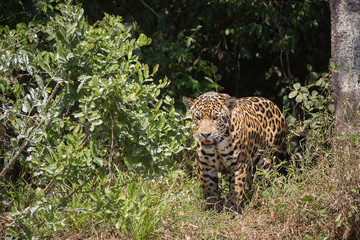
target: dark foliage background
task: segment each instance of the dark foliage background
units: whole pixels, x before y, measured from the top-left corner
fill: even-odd
[[[286,96],[295,82],[306,84],[314,82],[313,74],[327,71],[330,55],[330,26],[328,1],[324,0],[285,1],[269,0],[256,0],[252,1],[242,0],[213,0],[209,1],[197,0],[136,0],[132,1],[92,0],[75,0],[73,4],[81,3],[88,21],[93,23],[103,18],[105,13],[123,16],[126,23],[130,24],[135,22],[137,26],[135,30],[137,34],[143,33],[152,39],[152,43],[142,50],[142,60],[151,66],[159,64],[159,71],[156,78],[161,79],[167,76],[171,82],[168,93],[175,98],[178,106],[183,109],[179,100],[184,95],[197,96],[199,93],[214,89],[226,92],[234,96],[262,95],[290,108],[291,103]],[[1,4],[2,16],[0,20],[1,25],[15,26],[18,22],[27,21],[37,15],[37,2],[8,1]]]
[[[260,95],[273,99],[279,104],[285,103],[288,108],[290,103],[285,96],[289,90],[289,86],[296,82],[309,83],[313,81],[311,71],[319,72],[327,71],[330,54],[330,26],[328,1],[321,0],[289,1],[256,0],[252,1],[241,0],[237,1],[230,0],[210,1],[194,0],[190,1],[178,0],[166,1],[162,0],[110,1],[81,1],[90,22],[103,18],[103,12],[122,15],[129,22],[137,22],[138,26],[137,32],[143,32],[153,39],[153,43],[144,50],[144,61],[151,65],[160,64],[160,73],[169,77],[172,82],[171,87],[172,95],[178,99],[183,95],[196,95],[211,88],[217,88],[234,96]],[[310,72],[307,66],[312,65]]]

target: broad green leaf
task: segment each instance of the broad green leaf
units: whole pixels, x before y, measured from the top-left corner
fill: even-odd
[[[154,108],[154,112],[157,112],[160,108],[162,104],[162,99],[160,99],[156,104]]]
[[[331,113],[334,113],[335,111],[335,105],[333,104],[329,104],[328,108]]]
[[[290,92],[289,97],[290,98],[294,98],[298,93],[295,89],[294,91]]]
[[[310,73],[312,70],[312,65],[310,64],[306,64],[307,69]]]
[[[35,191],[35,193],[37,200],[42,200],[42,199],[45,195],[43,191],[40,187],[37,187]]]
[[[300,89],[301,85],[300,83],[294,83],[293,86],[295,90],[296,90]]]
[[[295,99],[297,103],[298,102],[299,103],[303,101],[304,97],[303,98],[303,94],[298,94]]]
[[[141,46],[146,45],[150,43],[150,41],[145,35],[141,33],[136,42],[138,46]]]
[[[39,58],[39,64],[42,69],[49,73],[51,70],[50,66],[47,64],[43,58]]]

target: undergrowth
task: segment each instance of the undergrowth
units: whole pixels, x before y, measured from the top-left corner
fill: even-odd
[[[265,239],[355,239],[360,233],[359,207],[360,171],[360,140],[358,136],[348,135],[341,141],[334,137],[330,139],[338,144],[331,149],[315,153],[316,161],[302,169],[291,168],[288,176],[280,175],[275,172],[270,173],[270,186],[262,184],[255,186],[256,190],[250,202],[246,204],[241,215],[226,212],[218,213],[203,210],[202,192],[196,177],[191,177],[182,170],[175,171],[163,178],[145,179],[132,172],[125,173],[121,171],[114,173],[116,177],[111,184],[94,179],[88,183],[79,191],[70,196],[66,193],[66,189],[57,188],[52,194],[46,197],[28,185],[19,192],[20,187],[6,184],[0,186],[15,198],[10,211],[0,217],[6,221],[6,236],[17,236],[28,239],[33,238],[74,239],[82,238],[97,239]],[[35,208],[25,208],[27,196],[32,196],[37,199]],[[304,155],[305,162],[311,158],[311,153]],[[61,199],[66,199],[66,204],[62,205]]]

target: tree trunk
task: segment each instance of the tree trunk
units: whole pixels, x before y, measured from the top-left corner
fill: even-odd
[[[360,117],[359,113],[360,95],[360,0],[330,0],[331,20],[331,50],[332,60],[338,68],[332,71],[332,83],[334,91],[335,105],[335,131],[337,134],[348,131],[360,133]]]

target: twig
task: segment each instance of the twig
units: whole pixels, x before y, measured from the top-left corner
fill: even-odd
[[[46,119],[46,117],[44,117],[41,121],[30,129],[28,136],[19,149],[15,154],[10,161],[4,168],[1,172],[0,175],[0,181],[4,178],[6,174],[9,170],[12,165],[13,165],[18,158],[22,152],[26,147],[32,138],[32,133],[38,129],[42,126]],[[46,103],[44,108],[43,113],[46,112],[47,109],[51,101],[54,97],[60,86],[60,83],[58,82],[49,98],[48,99]]]
[[[111,147],[109,156],[108,161],[109,178],[109,183],[107,187],[110,187],[111,185],[112,174],[111,165],[112,156],[113,152],[114,140],[114,134],[113,129],[114,127],[112,114],[110,112],[112,126],[111,131],[111,138],[112,136],[111,143]]]
[[[22,40],[19,41],[15,43],[10,45],[3,50],[8,50],[10,48],[14,47],[20,43],[24,41],[24,39],[22,39]],[[48,27],[49,26],[45,26],[40,29],[34,32],[35,33],[41,32],[42,31]],[[25,39],[26,40],[30,39],[31,35],[29,35],[29,36],[25,38]]]
[[[287,69],[289,78],[291,78],[290,63],[289,59],[289,55],[287,52],[286,54],[285,57],[286,55]]]
[[[62,200],[56,208],[57,209],[59,209],[65,202],[65,201],[71,197],[87,184],[90,180],[90,179],[86,181],[77,188],[77,189],[72,192],[66,197],[62,199]]]
[[[62,200],[55,209],[57,210],[60,209],[67,199],[68,200],[70,198],[82,188],[91,180],[89,179],[90,180],[86,181],[82,184],[75,190],[71,192],[68,196],[64,197]],[[37,228],[39,228],[44,224],[45,220],[42,221],[42,222],[37,225]]]
[[[162,21],[163,20],[161,16],[157,13],[156,14],[155,10],[152,9],[149,5],[144,2],[144,0],[139,0],[141,3],[153,13]]]
[[[51,190],[55,187],[56,183],[54,179],[52,179],[47,185],[44,190],[44,194],[47,195],[49,194]]]
[[[79,208],[75,209],[67,208],[59,208],[59,210],[67,212],[77,212],[75,213],[84,212],[95,212],[95,210],[93,209]]]

